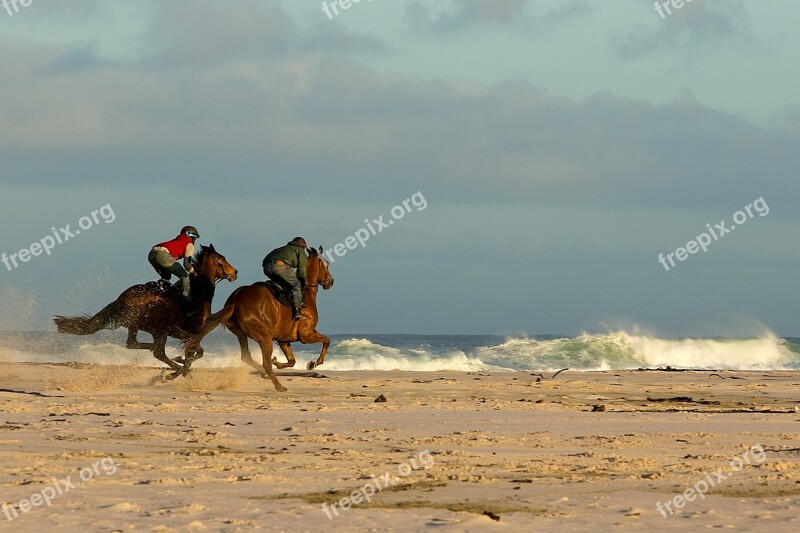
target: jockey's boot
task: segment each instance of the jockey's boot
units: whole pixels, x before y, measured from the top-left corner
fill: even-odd
[[[302,315],[301,308],[298,306],[294,306],[293,309],[293,320],[297,321],[301,320],[306,319],[306,317]]]
[[[185,314],[187,317],[191,317],[200,311],[202,309],[199,307],[193,308],[193,304],[192,300],[190,296],[186,294],[182,294],[181,298],[181,304]]]

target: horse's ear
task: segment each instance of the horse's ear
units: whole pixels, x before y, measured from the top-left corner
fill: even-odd
[[[323,248],[324,247],[320,246],[318,248],[318,252],[321,256],[323,253]]]
[[[317,250],[312,247],[307,249],[310,256],[318,255],[317,254]]]
[[[216,253],[216,251],[212,242],[211,244],[210,242],[209,247],[209,248],[211,251]]]

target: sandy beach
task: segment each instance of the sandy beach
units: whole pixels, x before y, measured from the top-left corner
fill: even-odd
[[[530,373],[382,372],[319,372],[320,377],[283,377],[288,393],[276,393],[268,383],[246,369],[196,369],[191,377],[163,383],[158,369],[113,366],[4,363],[0,380],[2,483],[3,529],[37,531],[57,527],[65,531],[241,531],[256,528],[278,531],[390,531],[595,530],[599,527],[660,530],[714,527],[787,531],[800,526],[800,450],[799,375],[789,372],[707,372],[621,371],[535,375]]]

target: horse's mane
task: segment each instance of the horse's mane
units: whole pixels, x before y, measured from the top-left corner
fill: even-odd
[[[199,262],[203,259],[205,254],[208,247],[207,247],[203,245],[199,245],[199,250],[196,250],[192,258],[193,262]]]
[[[210,248],[203,245],[199,245],[194,253],[191,258],[191,261],[193,264],[200,265],[204,259],[205,255]]]

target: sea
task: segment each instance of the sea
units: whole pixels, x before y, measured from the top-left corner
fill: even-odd
[[[592,371],[656,368],[725,370],[800,370],[800,338],[782,338],[768,333],[752,338],[664,338],[622,331],[572,336],[546,335],[427,335],[391,334],[349,334],[331,335],[331,344],[323,369],[334,371],[369,370],[494,372],[515,371],[548,372],[564,369]],[[93,336],[69,336],[50,331],[0,332],[0,362],[66,363],[73,362],[113,365],[156,366],[160,364],[148,351],[125,349],[125,330],[101,331]],[[220,329],[204,339],[205,357],[196,363],[196,367],[235,367],[241,365],[237,340],[228,332]],[[296,369],[304,368],[306,362],[317,357],[322,346],[294,343],[293,349],[299,364]],[[180,345],[174,340],[169,341],[166,354],[172,358],[181,355]],[[251,340],[251,353],[257,361],[261,356],[258,346]],[[149,335],[139,332],[140,342],[150,341]],[[282,360],[280,349],[276,346],[273,354]]]

